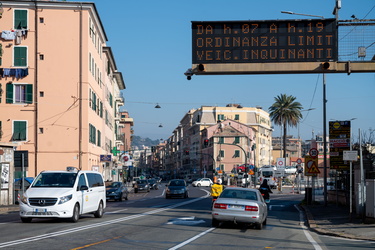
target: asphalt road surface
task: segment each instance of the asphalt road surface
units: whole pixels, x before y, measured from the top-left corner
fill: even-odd
[[[91,249],[118,249],[122,248],[135,249],[255,249],[367,249],[374,249],[374,242],[356,241],[318,235],[310,231],[305,227],[303,214],[296,205],[303,199],[303,195],[291,194],[285,188],[283,194],[272,194],[269,206],[269,214],[266,226],[261,230],[257,230],[251,227],[242,225],[223,224],[218,228],[212,228],[211,223],[211,200],[208,187],[190,187],[190,197],[186,199],[164,199],[164,186],[158,190],[153,190],[149,192],[131,193],[127,201],[117,202],[109,201],[103,218],[96,218],[92,215],[83,215],[77,223],[72,223],[65,220],[47,219],[35,219],[30,223],[21,223],[17,212],[0,215],[0,248],[11,249]]]

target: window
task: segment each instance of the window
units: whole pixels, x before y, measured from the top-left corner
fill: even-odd
[[[27,47],[21,46],[16,46],[15,48],[14,46],[14,51],[13,66],[20,67],[26,67],[27,65]]]
[[[88,173],[86,174],[88,181],[90,189],[92,187],[104,186],[103,178],[99,175],[101,174],[92,173]]]
[[[27,139],[27,122],[25,121],[13,121],[13,132],[12,141],[26,141]]]
[[[218,143],[220,144],[224,143],[224,137],[219,137],[219,139]]]
[[[235,116],[234,120],[239,120],[239,114],[235,114]]]
[[[236,144],[239,144],[240,142],[240,137],[238,137],[236,136],[234,140],[235,145]]]
[[[219,157],[223,158],[224,156],[225,158],[224,151],[225,150],[220,150],[219,153]]]
[[[235,159],[236,158],[240,157],[240,151],[239,150],[235,150],[234,155]]]
[[[225,120],[225,118],[223,114],[219,114],[218,116],[218,120],[222,120],[220,121]]]
[[[92,104],[92,110],[96,111],[97,109],[97,103],[96,105],[97,101],[96,103],[97,100],[96,95],[93,91],[92,93],[92,98],[91,96],[92,100],[91,98]]]
[[[14,84],[8,83],[6,86],[6,103],[25,103],[30,104],[32,103],[33,91],[33,86],[30,84]]]
[[[98,137],[97,142],[97,146],[101,147],[101,131],[99,130],[97,130],[97,139]]]
[[[89,124],[89,142],[93,144],[96,144],[96,128],[91,124]]]
[[[17,10],[17,8],[14,12],[14,29],[27,29],[28,27],[27,18],[27,10]]]

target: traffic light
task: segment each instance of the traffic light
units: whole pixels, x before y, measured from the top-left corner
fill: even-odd
[[[328,70],[330,67],[330,63],[329,62],[325,62],[321,64],[321,68],[324,70]]]
[[[207,147],[209,143],[209,141],[210,140],[206,139],[204,141],[204,146],[206,146]]]
[[[187,149],[185,152],[185,155],[189,155],[189,151]]]

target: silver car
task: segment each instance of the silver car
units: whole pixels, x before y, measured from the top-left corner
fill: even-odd
[[[267,204],[265,202],[258,189],[234,187],[228,187],[224,189],[224,190],[215,202],[214,202],[212,210],[212,226],[217,228],[220,224],[220,222],[225,222],[242,223],[255,225],[256,228],[260,230],[266,223],[268,212]]]

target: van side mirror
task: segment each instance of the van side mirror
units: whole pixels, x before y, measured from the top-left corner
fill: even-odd
[[[89,189],[88,186],[84,185],[83,185],[81,186],[80,187],[80,191],[88,190]]]

